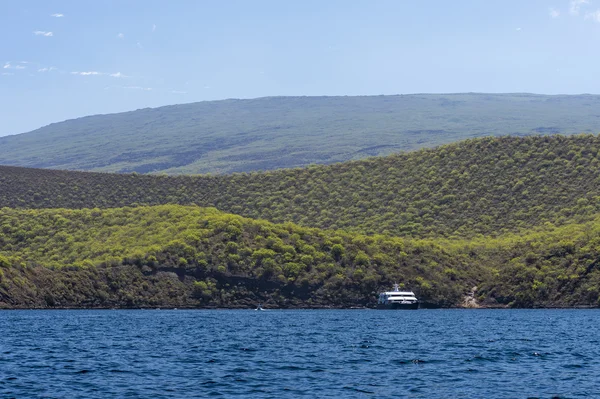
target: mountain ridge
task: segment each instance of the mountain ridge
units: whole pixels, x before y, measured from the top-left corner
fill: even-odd
[[[496,95],[519,96],[534,96],[557,97],[575,97],[596,96],[600,94],[587,93],[571,94],[544,94],[529,92],[515,92],[497,93],[475,92],[459,92],[437,93],[424,93],[396,94],[385,94],[377,95],[373,94],[361,95],[323,95],[319,96],[297,95],[291,95],[287,96],[281,95],[267,96],[247,98],[228,98],[213,100],[208,100],[196,101],[185,103],[170,104],[151,107],[145,107],[122,111],[101,113],[72,117],[59,121],[51,122],[32,130],[6,134],[0,137],[11,137],[29,134],[48,127],[67,122],[90,118],[126,114],[132,113],[140,111],[182,106],[211,102],[215,103],[219,102],[238,101],[248,101],[266,99],[297,98],[341,98],[354,97],[358,98],[369,97],[380,97],[384,96],[388,97],[409,96],[427,96],[431,95],[435,96],[476,95]]]
[[[28,133],[0,137],[0,164],[19,166],[92,171],[153,173],[164,172],[170,174],[246,172],[332,163],[430,147],[474,137],[493,135],[570,134],[600,131],[600,95],[564,95],[451,93],[447,94],[414,94],[387,96],[264,97],[256,99],[232,99],[148,108],[121,113],[89,116],[52,124]]]
[[[195,204],[255,219],[265,219],[276,223],[293,222],[302,226],[332,229],[344,229],[358,233],[421,237],[464,237],[500,234],[525,229],[549,222],[557,225],[588,220],[600,211],[600,136],[588,135],[558,136],[545,136],[480,138],[418,151],[328,165],[316,165],[304,168],[225,175],[161,176],[134,174],[115,174],[32,169],[16,167],[0,167],[0,206],[19,208],[100,208],[174,203],[182,205]]]

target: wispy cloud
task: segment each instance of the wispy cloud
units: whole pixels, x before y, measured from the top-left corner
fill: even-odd
[[[141,49],[143,49],[143,48],[142,44],[138,41],[137,43],[137,47]]]
[[[600,9],[595,10],[597,11],[592,12],[588,12],[585,16],[586,19],[591,19],[596,22],[600,22]]]
[[[54,67],[42,67],[44,68],[39,68],[37,71],[41,73],[45,72],[49,72],[58,69]]]
[[[584,5],[589,4],[589,0],[571,0],[570,2],[569,13],[572,15],[579,15],[581,7]]]
[[[60,18],[64,17],[64,14],[60,13],[55,13],[50,15],[51,17]]]
[[[123,78],[128,77],[128,76],[121,73],[122,72],[110,73],[95,71],[75,71],[71,72],[72,75],[85,76],[107,76],[117,78]]]
[[[559,17],[560,15],[560,11],[553,7],[549,8],[549,16],[554,19]]]
[[[7,76],[14,75],[14,73],[7,72],[3,72],[2,74],[3,76]]]
[[[15,69],[19,70],[26,69],[26,66],[20,64],[14,65],[13,65],[9,62],[5,62],[5,63],[2,68],[5,69]]]
[[[187,91],[182,91],[174,90],[169,91],[173,94],[187,94]]]
[[[96,71],[87,71],[81,72],[76,71],[70,73],[74,75],[85,76],[91,76],[102,75],[104,74]]]
[[[515,31],[520,31],[523,29],[519,27],[515,29],[517,30]]]
[[[53,36],[53,32],[48,31],[34,31],[33,34],[38,36],[42,36],[49,37]]]
[[[152,32],[155,32],[157,27],[156,23],[155,25],[154,23],[152,26]]]
[[[131,86],[124,86],[121,88],[126,89],[139,90],[148,91],[152,91],[153,89],[149,87]]]
[[[122,39],[126,36],[122,33],[118,33],[117,36],[117,38]]]

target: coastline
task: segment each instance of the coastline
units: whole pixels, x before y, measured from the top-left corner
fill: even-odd
[[[0,311],[29,310],[27,311],[44,310],[143,310],[241,310],[255,310],[257,309],[245,306],[213,307],[199,307],[183,306],[179,307],[165,306],[147,307],[143,306],[139,307],[126,306],[120,307],[105,307],[101,306],[95,307],[72,307],[68,306],[62,307],[6,307],[0,306]],[[469,307],[462,306],[442,307],[421,307],[417,310],[549,310],[553,309],[576,310],[600,309],[600,307],[591,305],[553,306],[547,306],[519,307],[497,306],[491,306]],[[357,307],[357,306],[348,307],[344,306],[315,306],[311,307],[299,306],[277,307],[268,307],[263,305],[263,310],[379,310],[372,306]]]

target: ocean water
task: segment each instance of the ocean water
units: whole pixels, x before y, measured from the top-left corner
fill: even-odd
[[[0,398],[175,398],[228,397],[259,398],[366,398],[600,398],[600,310],[428,310],[406,311],[344,310],[56,310],[52,311],[0,311]]]

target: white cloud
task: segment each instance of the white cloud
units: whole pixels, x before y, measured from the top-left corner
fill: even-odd
[[[187,91],[182,91],[174,90],[169,91],[174,94],[187,94]]]
[[[118,33],[117,38],[122,39],[125,37],[123,33]]]
[[[580,10],[583,5],[588,4],[589,4],[589,0],[571,0],[570,3],[569,13],[572,15],[579,15]]]
[[[81,72],[76,71],[70,73],[74,75],[85,76],[89,76],[102,75],[104,74],[96,71],[87,71]]]
[[[153,89],[149,87],[131,86],[124,86],[121,88],[126,89],[141,90],[145,91],[149,91],[153,90]]]
[[[56,13],[52,14],[49,16],[54,17],[59,18],[64,17],[64,14],[60,13]]]
[[[13,65],[9,62],[6,62],[3,66],[2,68],[5,69],[15,69],[19,70],[26,69],[26,66],[22,65]]]
[[[152,28],[152,32],[155,32],[157,27],[156,24],[153,24]]]
[[[137,42],[137,47],[141,49],[143,49],[143,47],[141,43],[139,42]]]
[[[110,73],[95,71],[75,71],[70,73],[73,75],[84,76],[106,76],[118,78],[122,78],[129,77],[119,72],[114,73]]]
[[[516,28],[516,31],[520,31],[523,29],[519,27],[520,28]]]
[[[4,72],[3,71],[2,75],[7,76],[14,75],[14,73]]]
[[[595,21],[596,22],[600,22],[600,9],[597,10],[593,12],[588,12],[585,17],[587,19],[591,19]]]
[[[560,11],[559,11],[553,7],[552,7],[550,8],[549,9],[549,16],[554,19],[559,17],[560,15]]]
[[[42,67],[44,68],[40,68],[36,71],[41,72],[48,72],[56,70],[58,68],[52,67]]]
[[[53,36],[53,32],[39,31],[34,31],[33,34],[38,36],[42,36],[49,37]]]

